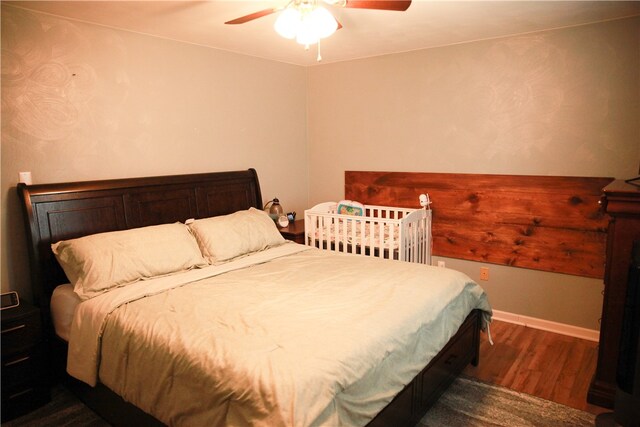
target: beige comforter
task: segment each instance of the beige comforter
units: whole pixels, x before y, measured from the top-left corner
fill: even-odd
[[[71,330],[69,372],[91,384],[98,372],[100,381],[132,403],[169,425],[210,426],[223,425],[256,426],[365,425],[411,380],[446,343],[474,307],[491,312],[483,290],[463,274],[448,269],[326,252],[290,243],[259,254],[254,264],[254,255],[210,270],[211,277],[193,282],[202,271],[132,285],[82,303]]]

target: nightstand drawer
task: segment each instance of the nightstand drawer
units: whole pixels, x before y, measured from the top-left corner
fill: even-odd
[[[1,381],[2,389],[11,388],[28,381],[34,378],[38,378],[44,376],[44,360],[42,346],[40,345],[25,352],[20,352],[8,357],[2,358],[2,365],[1,369],[2,373]]]
[[[1,372],[1,394],[2,398],[1,417],[2,422],[24,414],[42,405],[50,400],[50,396],[46,348],[46,343],[42,338],[41,312],[38,308],[22,301],[18,307],[2,310],[1,315],[1,345],[2,355],[0,368]]]
[[[39,407],[49,402],[51,398],[49,388],[35,379],[29,382],[21,384],[20,386],[5,390],[3,386],[1,414],[2,423],[4,422],[27,413],[34,409]]]
[[[26,312],[25,315],[6,321],[3,318],[1,329],[2,355],[4,356],[23,351],[37,344],[41,339],[41,321],[38,310]]]

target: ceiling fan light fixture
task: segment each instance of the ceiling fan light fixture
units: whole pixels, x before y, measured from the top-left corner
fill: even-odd
[[[274,25],[275,31],[284,38],[291,39],[295,39],[299,44],[308,45],[317,43],[319,39],[327,37],[334,33],[338,27],[338,23],[328,10],[322,7],[317,6],[310,9],[300,9],[294,6],[287,8],[280,13]]]
[[[294,39],[308,49],[311,44],[317,44],[318,53],[317,60],[321,62],[320,45],[320,40],[333,34],[337,29],[342,27],[328,10],[319,6],[320,0],[289,0],[284,8],[274,7],[256,12],[225,22],[230,25],[241,24],[269,15],[280,12],[274,24],[275,31],[284,38]],[[411,4],[413,0],[321,0],[325,3],[335,7],[382,10],[406,11]]]

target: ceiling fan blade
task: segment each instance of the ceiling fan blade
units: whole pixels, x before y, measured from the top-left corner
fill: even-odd
[[[375,9],[378,10],[405,11],[408,9],[411,4],[411,0],[346,0],[345,8]]]
[[[225,24],[230,24],[232,25],[245,23],[277,12],[282,8],[270,8],[247,15],[225,22]]]

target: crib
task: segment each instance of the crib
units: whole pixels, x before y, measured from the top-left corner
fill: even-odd
[[[415,209],[384,206],[365,205],[361,216],[337,213],[339,203],[333,202],[321,203],[305,211],[305,243],[310,246],[340,252],[426,264],[431,264],[431,212],[427,195],[421,195],[420,200],[423,208]]]

